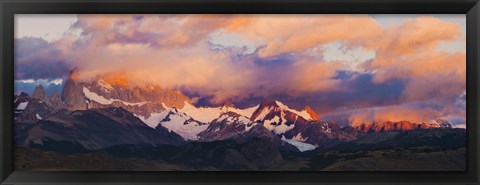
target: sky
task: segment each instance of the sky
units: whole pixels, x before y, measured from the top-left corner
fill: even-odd
[[[354,124],[372,121],[401,121],[428,122],[434,119],[446,119],[465,128],[466,46],[466,28],[465,15],[451,15],[15,15],[15,77],[16,93],[22,91],[31,92],[38,83],[43,84],[49,93],[61,89],[63,80],[74,67],[80,70],[79,81],[90,81],[102,75],[113,76],[127,80],[130,85],[158,85],[164,88],[182,90],[198,105],[219,105],[229,101],[242,108],[256,104],[264,100],[279,100],[299,110],[308,104],[320,115],[321,119]]]

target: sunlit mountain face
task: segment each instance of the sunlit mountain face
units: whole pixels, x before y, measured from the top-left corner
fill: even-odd
[[[15,84],[15,141],[18,155],[26,161],[17,161],[18,169],[113,170],[196,170],[281,170],[285,171],[350,170],[414,170],[465,170],[466,89],[465,16],[461,15],[256,15],[81,15],[60,17],[19,15],[16,19]],[[65,154],[87,159],[94,157],[98,166],[69,161]],[[49,22],[56,25],[51,28],[36,29],[39,33],[32,33],[34,22]],[[392,155],[395,147],[399,152],[414,153],[408,158]],[[52,160],[64,162],[53,164]],[[25,160],[36,160],[32,164]]]

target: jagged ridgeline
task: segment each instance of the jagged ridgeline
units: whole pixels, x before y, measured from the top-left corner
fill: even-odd
[[[185,94],[175,89],[164,89],[158,86],[133,86],[124,81],[100,78],[87,82],[81,82],[76,79],[78,71],[74,70],[65,81],[61,95],[56,91],[49,97],[41,84],[30,95],[24,92],[14,97],[15,119],[15,141],[17,148],[17,157],[16,168],[25,170],[34,169],[94,170],[304,170],[395,170],[399,169],[412,170],[455,170],[464,168],[465,164],[461,162],[465,157],[465,129],[454,129],[448,121],[440,119],[425,123],[414,123],[407,120],[398,122],[374,122],[342,127],[334,122],[323,121],[308,105],[302,110],[295,110],[279,101],[264,101],[254,106],[246,108],[239,108],[228,102],[218,107],[196,107]],[[452,159],[442,163],[439,159]],[[84,163],[78,160],[90,161]]]

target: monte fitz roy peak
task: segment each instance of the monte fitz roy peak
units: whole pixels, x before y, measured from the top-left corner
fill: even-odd
[[[448,128],[453,127],[446,121],[441,119],[427,123],[413,123],[408,121],[392,122],[374,122],[358,125],[341,127],[333,122],[321,121],[319,116],[308,105],[301,111],[290,108],[280,101],[264,101],[253,107],[243,109],[235,107],[231,102],[219,107],[196,107],[185,94],[178,90],[163,89],[157,86],[149,86],[143,87],[131,86],[123,80],[104,78],[99,78],[90,82],[77,82],[78,71],[74,70],[67,79],[60,96],[58,92],[54,92],[52,96],[47,96],[42,84],[36,88],[31,96],[26,93],[14,96],[16,139],[18,145],[42,145],[47,146],[47,142],[71,142],[83,148],[96,150],[122,144],[173,145],[181,145],[192,141],[203,142],[226,140],[232,140],[241,143],[257,137],[269,140],[279,149],[285,151],[304,151],[334,146],[346,142],[355,141],[360,137],[369,133],[398,132],[419,129]]]

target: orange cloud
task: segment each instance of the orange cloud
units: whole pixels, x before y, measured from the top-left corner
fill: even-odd
[[[430,52],[435,49],[440,41],[451,40],[461,37],[460,26],[455,24],[444,21],[434,17],[424,16],[408,20],[401,24],[392,26],[386,29],[385,35],[382,36],[378,41],[369,47],[375,48],[381,52],[389,53],[397,56],[414,53],[423,52],[425,51]]]
[[[32,61],[38,58],[48,58],[54,60],[64,60],[69,66],[78,66],[81,71],[79,80],[91,80],[101,74],[115,74],[109,82],[132,85],[144,85],[155,84],[167,88],[182,88],[211,98],[216,104],[228,100],[239,100],[276,94],[298,97],[308,93],[345,92],[350,88],[339,84],[352,79],[333,79],[339,70],[349,70],[344,61],[324,61],[321,50],[313,57],[307,55],[308,51],[331,42],[340,41],[345,48],[354,47],[376,52],[373,61],[361,63],[358,72],[373,75],[373,82],[379,84],[388,83],[393,80],[400,80],[405,87],[402,92],[402,102],[425,101],[439,102],[458,95],[465,90],[465,53],[448,53],[437,51],[439,42],[457,39],[462,35],[459,26],[433,17],[424,16],[408,20],[385,28],[369,15],[144,15],[140,16],[120,15],[81,15],[74,27],[82,30],[83,34],[80,38],[66,37],[51,44],[56,50],[49,49],[24,58],[19,62]],[[385,119],[402,119],[421,120],[441,115],[432,109],[397,108],[393,105],[387,109],[377,109],[373,112],[359,112],[352,116],[352,120]],[[227,48],[213,49],[209,42],[209,34],[221,31],[235,35],[254,44],[256,51],[252,54],[241,56]],[[280,63],[279,65],[265,64],[257,64],[263,61],[273,61],[264,63]],[[370,103],[359,102],[361,105],[376,107]],[[52,57],[50,53],[55,53],[59,56]],[[398,101],[388,100],[392,104]]]
[[[434,99],[443,99],[449,96],[455,96],[464,91],[466,82],[466,54],[461,52],[455,53],[451,53],[436,51],[440,41],[451,40],[459,38],[461,34],[459,26],[454,24],[431,17],[420,17],[418,18],[409,20],[399,25],[394,25],[387,29],[384,36],[378,42],[377,55],[374,60],[370,65],[370,70],[375,71],[375,76],[373,80],[376,83],[384,83],[394,79],[400,79],[406,82],[406,86],[403,93],[405,101],[416,101]]]
[[[284,53],[295,53],[302,52],[310,48],[333,41],[341,40],[351,45],[361,45],[382,34],[382,28],[372,17],[364,15],[324,15],[320,16],[308,15],[264,15],[260,17],[254,16],[245,16],[240,22],[237,18],[233,21],[242,25],[235,27],[239,29],[229,30],[246,39],[250,39],[255,42],[265,44],[265,47],[260,49],[258,53],[260,57],[270,57]],[[358,29],[352,32],[351,28],[355,25],[362,25],[362,29]]]
[[[436,110],[429,107],[422,107],[422,108],[412,105],[394,105],[390,106],[371,108],[363,109],[353,113],[349,117],[349,121],[350,119],[352,125],[359,125],[365,123],[370,123],[373,121],[383,122],[384,121],[391,121],[395,122],[400,121],[408,121],[418,123],[427,123],[431,120],[434,120],[439,118],[443,118],[445,115],[443,111]]]
[[[290,92],[293,92],[299,95],[299,96],[304,93],[309,93],[329,91],[335,90],[340,82],[341,81],[333,79],[336,74],[336,72],[344,67],[343,63],[334,61],[333,62],[313,61],[297,61],[291,77],[293,86]]]

